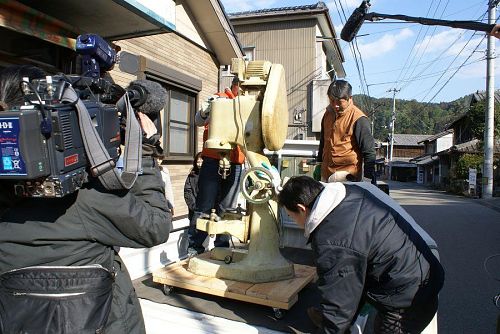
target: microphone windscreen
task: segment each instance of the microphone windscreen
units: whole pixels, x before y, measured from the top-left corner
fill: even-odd
[[[343,28],[341,32],[341,39],[347,42],[351,42],[354,38],[361,27],[364,21],[369,5],[367,1],[363,1],[361,5],[357,8],[354,11],[347,21]]]
[[[146,99],[144,103],[136,108],[138,112],[139,111],[145,114],[149,115],[153,115],[157,114],[160,110],[164,108],[167,100],[167,91],[158,83],[150,80],[140,79],[131,82],[128,87],[139,86],[145,89],[147,93]]]

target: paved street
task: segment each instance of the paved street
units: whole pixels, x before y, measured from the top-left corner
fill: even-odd
[[[390,184],[392,197],[396,199],[438,243],[441,259],[446,271],[445,285],[440,295],[440,305],[438,315],[439,334],[456,334],[460,333],[475,334],[486,334],[495,333],[496,317],[500,312],[493,304],[492,299],[500,290],[500,282],[491,277],[484,268],[484,262],[487,257],[496,254],[500,254],[500,199],[485,202],[480,200],[455,196],[439,191],[430,190],[414,183],[401,183],[395,182]],[[500,256],[489,262],[488,267],[496,279],[500,280]]]

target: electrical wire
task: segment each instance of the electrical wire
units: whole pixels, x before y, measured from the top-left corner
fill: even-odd
[[[464,45],[458,54],[456,54],[454,58],[449,64],[447,68],[447,69],[450,68],[455,61],[465,49],[475,35],[475,31]],[[453,46],[454,46],[457,41],[462,37],[465,32],[464,32],[451,44],[450,45],[447,49],[443,50],[439,57],[435,59],[437,60],[446,52]],[[441,77],[440,77],[433,86],[429,89],[427,94],[421,99],[424,100],[433,88],[438,84],[441,79]],[[484,12],[483,16],[487,14],[485,13]],[[473,52],[475,51],[477,47],[476,47]],[[443,76],[445,72],[443,72]]]
[[[440,55],[436,58],[433,60],[436,61],[442,58],[442,57],[450,48],[454,46],[457,41],[461,38],[466,31],[464,31],[456,38],[454,42],[452,42],[448,48],[442,51]],[[464,46],[463,50],[461,50],[459,54],[454,56],[456,57],[452,60],[443,74],[444,75],[449,69],[458,57],[464,50],[466,45],[469,43],[472,38],[471,36],[471,39]],[[438,84],[441,79],[440,77],[431,89],[430,88],[428,93]],[[417,74],[418,75],[419,75],[430,69],[430,67],[424,69]],[[488,12],[484,12],[480,17],[479,19],[483,18],[486,14]],[[422,94],[420,93],[415,96]],[[425,99],[427,95],[423,98]],[[408,86],[409,84],[405,85]],[[475,34],[471,35],[474,36],[474,35]]]
[[[485,0],[477,2],[476,3],[468,7],[462,9],[458,11],[451,13],[444,17],[447,18],[463,12],[469,10],[471,8],[475,7],[480,4],[485,3]],[[486,2],[487,4],[487,1]]]
[[[429,38],[428,36],[427,42],[424,48],[420,54],[420,56],[416,64],[413,68],[410,74],[404,76],[403,78],[406,79],[410,78],[414,73],[416,69],[416,68],[420,63],[421,62],[423,57],[427,50],[430,43],[436,32],[437,28],[437,26],[435,26],[430,36]],[[447,1],[443,9],[439,18],[440,19],[442,18],[447,7],[449,3],[449,0],[447,0]],[[410,80],[408,83],[400,88],[402,90],[409,85]],[[422,69],[421,73],[425,72],[429,67]],[[435,15],[438,9],[440,2],[436,8],[434,15]],[[411,62],[410,65],[411,67]]]
[[[374,32],[363,34],[363,36],[370,36],[388,32],[393,31],[406,29],[409,27],[407,26],[403,27],[390,29]],[[374,22],[368,21],[363,23],[363,24],[368,23],[374,24],[378,24],[381,22]],[[419,24],[417,23],[410,23],[410,26],[416,26]],[[390,23],[388,22],[382,22],[385,23]],[[398,22],[392,22],[395,23],[400,23]]]
[[[409,77],[414,73],[415,67],[412,66],[419,53],[420,53],[420,56],[418,62],[417,60],[417,65],[421,60],[427,49],[437,29],[436,25],[429,37],[428,33],[431,27],[427,26],[423,37],[421,42],[417,45],[419,46],[416,50],[415,53],[408,66],[405,73],[402,78],[404,79]],[[432,18],[435,18],[439,7],[441,3],[441,0],[439,0],[439,2],[435,9],[433,15],[432,13]],[[427,43],[424,48],[423,51],[420,47],[420,45],[427,39]],[[446,8],[448,4],[449,0],[448,1],[444,8],[443,13]],[[412,69],[412,73],[408,74],[411,68]],[[442,13],[440,18],[441,18],[443,14]],[[400,89],[403,90],[402,86]]]
[[[355,39],[354,43],[350,43],[349,45],[351,53],[355,61],[355,65],[357,70],[360,82],[360,87],[362,94],[362,99],[364,103],[367,108],[371,109],[371,98],[369,95],[369,90],[367,84],[365,72],[364,65],[359,47],[357,43],[357,39]],[[340,19],[343,24],[347,21],[347,19],[342,2],[343,1],[338,1],[342,15],[340,13],[339,9],[336,2],[334,2]],[[343,15],[344,20],[341,19]]]
[[[459,71],[464,67],[467,62],[472,56],[477,49],[479,47],[486,36],[486,34],[480,41],[475,48],[461,65],[457,67],[455,71],[454,72],[443,85],[433,97],[426,103],[425,104],[429,105],[432,101],[442,90]],[[440,79],[437,80],[435,84],[428,92],[422,100],[426,99],[425,98],[432,89],[436,86]],[[417,128],[423,129],[422,125],[413,123]],[[413,116],[416,116],[417,116],[422,113],[422,109]],[[474,35],[474,33],[471,37],[471,39]],[[449,68],[448,66],[447,71]],[[441,78],[444,74],[440,77]],[[416,119],[415,117],[413,118]]]
[[[427,102],[429,103],[438,95],[456,74],[472,56],[482,43],[485,38],[486,38],[486,34],[480,41],[477,45],[476,47],[465,60],[457,69],[447,80],[434,96]],[[431,90],[435,87],[441,78],[441,76],[431,88]],[[427,95],[429,94],[426,94],[422,100],[424,100]],[[472,34],[471,39],[473,35]]]
[[[396,80],[398,82],[402,75],[406,70],[407,64],[411,57],[417,43],[424,28],[421,26],[412,46],[409,53],[408,54],[403,66],[403,69],[398,76]],[[430,5],[425,16],[427,17],[428,16],[434,2],[434,0],[432,0]]]
[[[435,58],[431,60],[421,63],[417,66],[414,67],[418,67],[433,63],[440,59],[445,59],[450,58],[456,56],[454,55],[450,55],[448,56],[439,58]],[[373,72],[368,73],[368,75],[374,75],[390,73],[395,72],[402,70],[402,67],[387,71]],[[445,50],[449,50],[449,47],[448,49]],[[394,81],[393,81],[391,82],[396,82]],[[372,86],[372,84],[369,85]]]
[[[459,68],[459,66],[457,66],[457,67],[445,69],[440,71],[427,74],[410,78],[408,79],[398,81],[400,82],[412,82],[416,81],[423,80],[440,75],[442,74]],[[470,62],[466,63],[461,67],[463,67],[474,64],[478,62],[484,61],[487,58],[483,57],[479,58],[481,59],[477,59]],[[383,85],[394,84],[398,82],[394,81],[391,81],[389,82],[382,82],[378,83],[370,84],[370,86]]]

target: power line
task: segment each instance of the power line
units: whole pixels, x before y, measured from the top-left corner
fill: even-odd
[[[423,64],[421,61],[425,52],[422,52],[417,64],[413,66],[409,66],[409,59],[411,59],[410,65],[411,63],[412,65],[418,53],[418,52],[413,53],[416,43],[419,39],[419,35],[414,44],[398,77],[399,82],[400,81],[402,73],[406,74],[402,77],[406,80],[402,81],[407,83],[403,88],[408,87],[412,82],[411,78],[418,78],[424,73],[429,70],[433,66],[425,68],[416,75],[412,77],[413,73],[415,72],[416,68]],[[452,47],[454,43],[459,40],[461,36],[455,40],[448,48],[441,53],[439,57],[436,58],[432,61],[434,62],[440,59],[444,59],[443,55]],[[448,66],[446,71],[450,71],[449,70],[456,59],[454,59]],[[445,10],[448,3],[447,3],[444,10],[442,12],[441,16],[445,16],[444,15]],[[429,13],[432,7],[432,3],[428,10]],[[422,29],[419,32],[420,36],[422,33]],[[410,58],[413,54],[414,58]],[[430,41],[430,38],[427,43],[427,45]],[[437,12],[438,8],[434,11]],[[409,72],[411,68],[413,70]]]
[[[448,58],[455,57],[455,55],[450,55],[448,56],[435,58],[431,60],[418,64],[415,68],[434,63],[439,60],[443,60]],[[395,69],[387,71],[377,72],[373,72],[367,74],[373,76],[375,76],[373,75],[384,74],[394,72],[401,70],[401,68],[395,68]],[[418,78],[424,71],[422,71],[413,77],[408,79],[405,79],[405,81],[410,81],[414,78]],[[369,86],[375,86],[378,84],[369,84]],[[397,81],[390,81],[390,83],[394,83]],[[464,50],[469,52],[469,49]],[[470,48],[471,51],[474,48]],[[440,74],[442,72],[440,71],[439,71]],[[438,72],[433,72],[433,73],[437,73]]]
[[[436,93],[428,102],[429,103],[436,97],[449,82],[463,66],[464,63],[468,61],[473,54],[475,50],[466,58],[466,59],[462,65],[457,68],[457,69]],[[485,39],[486,35],[484,36],[483,36],[481,40],[478,44],[476,48],[476,49],[480,46],[484,39]]]
[[[444,58],[442,56],[454,46],[462,37],[465,32],[466,31],[464,31],[445,49],[440,53],[440,55],[432,60],[432,63],[434,63],[439,60]],[[422,74],[427,71],[430,67],[429,67],[422,69],[417,75],[417,76]],[[449,67],[452,65],[455,60],[457,56],[458,55],[454,55],[455,58],[452,61],[448,66]]]
[[[374,32],[369,33],[365,34],[362,35],[364,36],[370,36],[374,35],[388,32],[393,31],[405,29],[408,29],[408,26],[403,27],[390,29]],[[373,22],[369,21],[365,23],[373,23],[378,24],[383,22]],[[409,25],[411,26],[415,26],[419,24],[416,23],[413,23]],[[363,24],[365,24],[364,22]]]
[[[443,77],[446,72],[444,72],[438,79],[434,84],[428,91],[426,95],[421,99],[424,100],[430,93],[439,83]],[[475,35],[474,33],[456,56],[447,69],[449,69],[450,68],[452,63],[456,60],[463,51],[466,45],[468,45],[472,39]],[[481,44],[484,39],[484,36],[481,40],[470,54],[466,59],[464,63],[471,57]],[[452,77],[456,74],[456,72],[445,82],[448,83]],[[463,64],[457,68],[458,72],[463,66]],[[433,97],[429,102],[433,100],[435,98],[437,94],[433,96]],[[444,87],[444,86],[438,91],[440,92]]]
[[[471,8],[475,7],[480,4],[484,3],[485,2],[484,0],[482,1],[476,2],[476,3],[468,7],[462,9],[458,11],[451,13],[444,17],[447,18],[463,12],[469,10]]]
[[[416,38],[408,54],[403,66],[403,69],[399,74],[396,80],[398,82],[401,77],[401,76],[405,69],[412,54],[414,49],[415,49],[416,44],[420,37],[421,32],[422,34],[423,27],[421,26],[418,33]],[[429,7],[425,16],[427,17],[431,9],[434,2],[434,0],[432,0],[432,1]]]
[[[431,73],[419,76],[417,76],[403,80],[400,80],[399,82],[411,82],[416,81],[428,79],[450,71],[458,68],[460,67],[456,67],[454,68],[450,68],[436,72]],[[397,82],[399,81],[392,81],[388,82],[385,82],[369,84],[368,86],[385,85],[399,83]],[[470,62],[462,66],[463,67],[474,64],[481,61],[483,61],[486,59],[483,57]]]
[[[353,44],[351,42],[351,51],[356,61],[356,65],[358,73],[360,80],[360,88],[363,93],[363,97],[364,103],[370,110],[371,108],[371,100],[369,90],[367,83],[365,71],[364,64],[361,53],[356,38]],[[344,16],[345,22],[347,20],[343,6],[342,1],[338,1]],[[352,46],[354,43],[354,48]],[[358,60],[359,57],[359,62]]]
[[[446,70],[448,70],[452,65],[455,61],[465,49],[475,35],[475,32],[472,34],[469,39],[462,48],[459,52],[459,53],[455,55],[454,59],[451,61]],[[431,92],[433,88],[437,86],[442,77],[442,75],[428,91],[428,93],[421,99],[424,100],[427,96],[430,92]],[[440,56],[442,55],[454,45],[458,40],[457,38],[446,50],[442,52]],[[474,53],[476,49],[477,51],[477,46],[473,51]],[[464,34],[461,34],[460,37],[461,39],[461,36]],[[443,74],[444,75],[446,72],[443,73]]]
[[[432,32],[432,33],[428,39],[424,49],[423,49],[417,62],[417,66],[418,66],[427,50],[428,47],[431,41],[434,36],[437,29],[437,26],[435,26]],[[441,19],[449,3],[449,0],[447,0],[447,1],[443,9],[439,18]],[[412,76],[415,71],[416,67],[413,67],[413,69],[409,75],[402,77],[404,78],[408,78]],[[436,13],[437,13],[439,7],[440,1],[437,7],[433,15],[433,18]],[[408,72],[410,68],[408,68],[407,74]],[[408,86],[408,82],[407,85],[405,86]],[[425,70],[426,69],[422,70],[425,71]],[[404,89],[404,87],[401,88]],[[411,62],[410,65],[412,64]]]
[[[357,43],[350,43],[349,46],[350,51],[355,61],[355,65],[357,70],[360,82],[360,88],[363,95],[364,104],[369,105],[370,103],[370,99],[366,90],[365,91],[366,79],[364,68],[364,65],[362,61],[361,54],[357,45]],[[347,20],[347,18],[341,1],[337,2],[335,1],[334,3],[341,22],[343,25]],[[356,52],[357,50],[359,53],[359,61],[358,59],[358,55]],[[338,8],[340,4],[340,9]],[[342,11],[342,14],[339,12]]]
[[[438,57],[431,60],[425,62],[421,62],[421,63],[413,67],[415,67],[415,68],[426,65],[427,64],[434,63],[439,60],[442,60],[456,56],[454,55],[448,55],[450,56],[442,57]],[[403,68],[396,68],[396,69],[385,71],[377,72],[373,72],[367,74],[369,75],[376,75],[389,73],[398,71],[402,69]],[[444,52],[448,51],[450,47],[454,45],[452,45],[446,49]],[[471,51],[474,48],[470,48]],[[466,49],[465,51],[470,51]],[[370,86],[372,85],[374,84],[370,84]],[[421,73],[417,74],[420,75]]]

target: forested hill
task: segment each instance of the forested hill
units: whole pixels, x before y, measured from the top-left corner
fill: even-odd
[[[404,100],[396,99],[396,112],[395,133],[406,134],[428,134],[430,135],[438,133],[444,129],[445,125],[456,119],[467,111],[469,107],[471,96],[469,95],[451,102],[433,103],[422,103],[415,100]],[[393,106],[393,102],[392,98],[371,98],[364,95],[356,95],[353,97],[356,105],[368,115],[371,120],[374,115],[374,138],[385,141],[390,130],[391,115]]]

